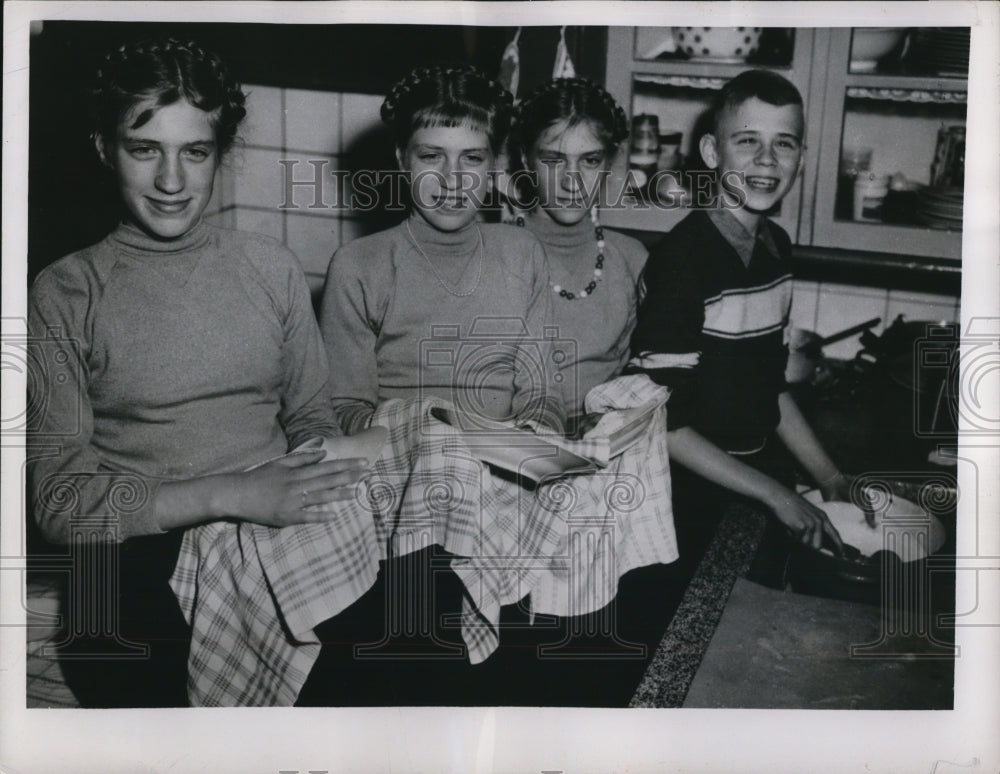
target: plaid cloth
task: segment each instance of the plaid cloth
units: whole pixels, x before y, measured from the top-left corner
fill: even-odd
[[[332,507],[330,522],[277,529],[241,522],[214,522],[187,531],[171,584],[193,628],[188,693],[195,706],[292,705],[320,650],[313,628],[350,605],[375,583],[379,559],[406,554],[435,542],[456,556],[451,565],[469,591],[461,613],[462,634],[472,664],[483,661],[498,647],[500,607],[531,595],[533,611],[570,616],[601,608],[614,597],[619,577],[633,567],[676,559],[662,405],[654,413],[645,437],[599,474],[555,480],[529,492],[504,476],[493,475],[466,446],[460,431],[431,418],[430,410],[444,401],[388,400],[377,409],[369,423],[390,429],[387,445],[353,501]],[[662,391],[642,376],[607,385],[604,405],[635,405],[651,398],[649,388]],[[665,390],[653,399],[666,400]]]
[[[532,516],[527,523],[528,542],[544,545],[553,560],[533,577],[530,602],[533,612],[562,616],[581,615],[599,610],[614,599],[620,578],[632,569],[656,563],[670,563],[679,558],[672,514],[671,485],[665,428],[667,389],[657,385],[645,375],[622,376],[591,389],[584,404],[588,414],[604,414],[599,424],[573,445],[573,450],[583,454],[588,440],[594,444],[594,456],[607,445],[600,440],[606,427],[615,423],[614,411],[656,403],[657,407],[638,441],[609,462],[608,466],[594,474],[562,478],[540,487]],[[533,539],[534,530],[546,530],[545,542]]]

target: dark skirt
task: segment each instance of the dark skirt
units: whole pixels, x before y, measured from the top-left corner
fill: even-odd
[[[113,571],[115,562],[102,562],[98,570],[74,574],[63,590],[63,613],[68,629],[67,639],[59,648],[59,657],[66,682],[84,707],[115,708],[187,706],[187,663],[191,634],[168,582],[175,566],[184,530],[176,530],[166,534],[137,538],[99,548],[117,557],[117,580]]]

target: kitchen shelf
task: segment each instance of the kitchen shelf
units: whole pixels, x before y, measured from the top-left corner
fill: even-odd
[[[921,62],[884,63],[884,72],[850,72],[851,28],[796,29],[790,65],[773,68],[795,84],[805,100],[806,138],[802,180],[782,203],[780,213],[773,217],[799,247],[816,251],[809,258],[810,266],[827,260],[843,269],[847,255],[855,269],[862,265],[893,272],[912,270],[927,278],[929,265],[946,267],[948,272],[960,270],[962,231],[932,228],[922,223],[870,222],[851,220],[851,203],[843,208],[844,181],[840,180],[840,160],[843,147],[874,147],[873,170],[879,174],[899,174],[916,185],[929,183],[938,128],[964,125],[968,96],[967,79],[957,74],[938,75],[919,71]],[[705,130],[695,116],[710,104],[713,95],[731,76],[760,65],[639,59],[635,56],[637,33],[631,28],[611,27],[609,33],[606,87],[628,111],[658,114],[661,130],[682,131],[688,168],[698,167],[698,134]],[[648,207],[607,211],[602,216],[607,225],[636,230],[667,231],[684,216],[685,210]],[[618,158],[615,171],[620,180],[627,168],[627,153]],[[887,219],[902,220],[900,213],[887,210]],[[920,267],[906,263],[911,259],[921,261]]]
[[[608,31],[608,59],[606,71],[606,87],[630,115],[645,112],[660,115],[660,131],[680,131],[683,137],[680,151],[687,156],[686,169],[699,168],[701,164],[698,148],[698,137],[703,130],[702,122],[716,92],[727,81],[744,70],[761,67],[779,72],[795,84],[807,102],[811,99],[809,87],[815,31],[807,28],[795,29],[792,38],[786,42],[792,49],[788,64],[775,65],[738,63],[649,60],[635,57],[636,28],[610,27]],[[682,209],[638,209],[602,213],[602,217],[608,225],[639,230],[668,231],[687,213]],[[798,238],[803,186],[799,184],[782,203],[779,212],[772,217],[786,230],[794,241]],[[616,178],[623,179],[628,167],[627,153],[621,153],[613,169]],[[812,166],[816,151],[807,145],[806,166]]]
[[[643,72],[634,74],[634,83],[677,88],[718,91],[732,75],[718,76],[665,74],[655,74]]]
[[[889,87],[875,87],[867,86],[849,86],[846,91],[847,99],[864,99],[876,101],[883,101],[917,103],[952,104],[967,104],[967,92],[963,91]]]
[[[859,87],[877,89],[895,89],[921,91],[967,92],[967,78],[957,76],[949,77],[909,76],[892,74],[850,73],[843,76],[843,84],[849,87]]]

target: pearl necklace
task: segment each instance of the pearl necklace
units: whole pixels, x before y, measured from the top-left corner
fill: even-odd
[[[479,239],[479,263],[477,275],[474,285],[470,290],[462,292],[455,291],[447,284],[438,272],[433,263],[424,251],[413,234],[408,219],[405,223],[406,229],[411,241],[428,264],[432,272],[439,283],[447,292],[457,297],[466,297],[472,295],[479,287],[482,276],[484,261],[484,243],[481,231],[477,226],[477,232]]]
[[[594,226],[598,252],[591,280],[585,287],[575,293],[561,287],[561,285],[550,283],[551,290],[561,297],[571,301],[584,299],[592,295],[601,281],[603,276],[605,242],[604,238],[603,229],[598,222],[596,210],[591,210],[591,219]],[[525,227],[525,220],[523,216],[519,216],[514,220],[519,227]]]

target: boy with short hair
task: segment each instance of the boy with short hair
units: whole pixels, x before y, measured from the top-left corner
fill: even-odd
[[[783,378],[788,354],[785,338],[791,303],[790,238],[766,216],[792,189],[802,167],[803,101],[796,87],[777,73],[752,69],[732,79],[722,89],[713,108],[712,132],[701,137],[699,148],[706,164],[718,172],[715,208],[691,211],[652,251],[644,272],[645,293],[633,336],[631,370],[647,373],[654,381],[669,386],[668,427],[671,459],[718,486],[762,503],[801,541],[819,548],[825,532],[839,546],[840,538],[823,511],[796,494],[792,485],[772,463],[779,439],[818,484],[825,499],[849,500],[849,484],[822,448],[788,392]],[[691,498],[693,504],[705,502],[700,495]],[[685,476],[674,483],[682,491]]]

